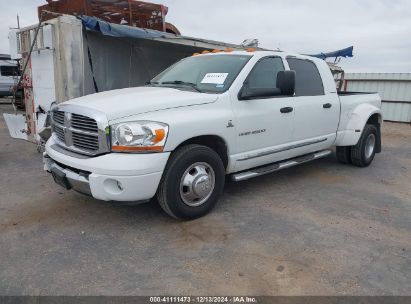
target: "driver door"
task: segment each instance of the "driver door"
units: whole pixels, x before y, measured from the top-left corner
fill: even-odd
[[[283,154],[274,153],[276,149],[286,146],[293,140],[294,116],[292,97],[277,96],[244,100],[237,96],[233,102],[233,109],[235,116],[235,124],[237,131],[237,152],[234,157],[235,163],[235,170],[240,171],[270,163],[280,160]],[[258,61],[245,81],[245,85],[253,89],[260,89],[277,88],[276,84],[277,80],[277,72],[285,70],[282,57],[264,57]]]

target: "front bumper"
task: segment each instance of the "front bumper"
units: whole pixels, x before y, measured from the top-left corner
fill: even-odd
[[[127,154],[113,153],[95,157],[86,157],[66,151],[56,145],[52,138],[46,143],[46,151],[43,157],[44,165],[44,169],[52,174],[57,183],[64,186],[68,189],[72,189],[81,193],[91,195],[97,199],[107,201],[141,201],[148,200],[155,196],[159,184],[170,153],[136,154]]]
[[[89,176],[90,174],[83,172],[78,171],[76,172],[69,169],[64,168],[62,165],[57,163],[53,160],[44,152],[43,157],[44,169],[53,175],[54,181],[62,186],[67,189],[72,189],[83,194],[92,195],[91,188],[90,190]]]

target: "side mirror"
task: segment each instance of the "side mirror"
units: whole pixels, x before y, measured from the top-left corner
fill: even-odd
[[[266,98],[278,96],[294,96],[295,92],[295,83],[296,75],[295,71],[280,71],[277,75],[276,88],[250,88],[246,82],[243,86],[239,94],[239,100],[245,100],[262,98]]]
[[[280,89],[276,88],[251,88],[245,83],[241,91],[240,92],[239,97],[241,100],[245,100],[263,98],[267,98],[281,95],[281,93]]]
[[[277,82],[276,86],[280,91],[282,96],[294,96],[295,92],[295,83],[296,75],[295,71],[290,70],[292,71],[282,71],[278,72],[277,77]]]

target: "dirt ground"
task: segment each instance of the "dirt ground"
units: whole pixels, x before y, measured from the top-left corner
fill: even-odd
[[[386,123],[383,128],[383,153],[378,155],[371,167],[362,169],[337,163],[333,156],[276,173],[244,182],[227,184],[223,197],[214,211],[206,217],[190,222],[179,222],[166,216],[155,202],[136,206],[102,202],[59,188],[42,169],[41,156],[31,143],[10,139],[1,114],[0,126],[0,295],[296,295],[411,295],[411,125]],[[11,105],[0,105],[0,113],[11,110]]]

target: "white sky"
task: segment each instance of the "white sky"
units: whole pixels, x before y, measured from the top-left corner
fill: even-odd
[[[163,4],[169,7],[168,21],[177,26],[184,35],[233,43],[240,43],[247,38],[259,38],[261,47],[272,48],[301,53],[316,53],[337,50],[354,44],[354,58],[343,59],[341,64],[347,71],[364,72],[411,72],[411,0],[296,0],[292,1],[280,0],[261,1],[255,0],[160,0],[154,2]],[[16,15],[20,14],[21,26],[33,25],[37,20],[37,5],[46,4],[46,0],[0,0],[0,53],[8,53],[8,27],[16,27]]]

